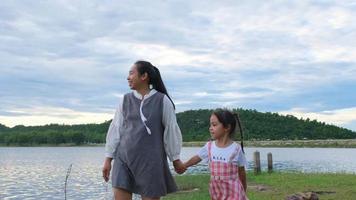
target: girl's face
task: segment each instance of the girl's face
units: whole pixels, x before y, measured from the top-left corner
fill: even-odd
[[[138,66],[134,65],[130,68],[129,74],[127,78],[129,87],[133,90],[137,90],[147,85],[147,74],[140,75],[137,69],[137,67]]]
[[[219,139],[224,137],[228,135],[229,133],[229,128],[225,128],[221,122],[220,122],[216,116],[217,115],[212,114],[210,118],[210,125],[209,130],[212,137],[212,139]]]

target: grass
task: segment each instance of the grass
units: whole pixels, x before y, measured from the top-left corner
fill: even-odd
[[[248,187],[247,194],[250,200],[273,200],[284,199],[289,195],[295,194],[301,192],[309,192],[313,191],[317,193],[320,199],[335,200],[349,200],[356,199],[356,174],[333,174],[317,173],[313,174],[278,172],[270,174],[266,173],[257,176],[252,173],[248,173]],[[174,194],[171,194],[164,198],[164,200],[182,199],[187,200],[191,200],[210,199],[208,189],[209,175],[183,175],[175,177],[180,191]],[[259,188],[263,188],[263,190],[257,189]]]
[[[208,184],[210,179],[210,176],[205,174],[206,175],[177,175],[176,177],[176,181],[179,188],[179,190],[177,193],[171,194],[163,198],[165,200],[176,200],[180,199],[189,200],[203,200],[210,199]]]

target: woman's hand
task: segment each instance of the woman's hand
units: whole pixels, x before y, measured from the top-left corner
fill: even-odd
[[[181,174],[185,172],[186,171],[186,167],[185,166],[180,159],[173,161],[173,165],[175,169],[175,171],[179,174]]]
[[[111,164],[112,158],[106,158],[104,162],[104,165],[102,171],[102,175],[106,183],[107,182],[108,182],[110,175],[111,168]]]

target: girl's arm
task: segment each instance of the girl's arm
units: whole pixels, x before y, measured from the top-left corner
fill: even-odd
[[[239,167],[238,170],[238,176],[242,184],[245,191],[246,193],[247,189],[247,185],[246,176],[245,167]]]
[[[194,165],[198,164],[202,159],[198,156],[196,156],[198,155],[194,156],[188,160],[188,161],[184,163],[185,167],[187,168]]]

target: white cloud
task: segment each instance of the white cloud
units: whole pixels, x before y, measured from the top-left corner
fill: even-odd
[[[331,90],[337,86],[345,87],[339,90],[340,95],[349,98],[338,106],[327,98],[316,97],[317,100],[323,99],[323,110],[329,106],[338,107],[352,106],[353,96],[349,96],[351,85],[355,85],[356,78],[356,42],[355,37],[356,29],[354,4],[347,1],[330,1],[321,3],[317,1],[290,1],[282,3],[278,1],[212,1],[204,2],[194,1],[176,2],[168,1],[150,2],[150,6],[129,1],[114,2],[57,0],[42,2],[32,1],[22,2],[10,1],[0,4],[0,25],[4,27],[0,32],[0,102],[2,106],[0,113],[15,108],[20,111],[29,102],[37,102],[45,107],[61,107],[76,110],[74,106],[81,106],[80,110],[92,110],[93,105],[98,108],[114,107],[118,98],[127,91],[126,77],[128,68],[138,59],[146,59],[159,67],[165,82],[177,101],[178,109],[246,105],[253,107],[263,106],[267,110],[275,105],[265,104],[279,102],[283,108],[295,107],[292,101],[315,91]],[[42,118],[45,124],[47,119],[37,114],[38,123]],[[69,99],[74,96],[75,102]],[[22,120],[33,121],[28,118]]]
[[[226,61],[216,56],[210,52],[207,53],[205,52],[193,54],[188,51],[189,49],[174,47],[165,44],[161,44],[138,41],[125,41],[121,38],[107,37],[101,37],[89,42],[86,46],[92,48],[95,52],[103,54],[107,53],[111,55],[125,55],[130,58],[134,60],[140,59],[149,60],[155,64],[163,68],[170,68],[170,66],[183,66],[196,67],[201,68],[202,64],[208,69],[213,67],[203,64],[209,63],[224,69],[226,68]]]
[[[336,125],[339,126],[345,126],[345,125],[356,121],[356,107],[352,107],[350,108],[338,109],[332,110],[328,110],[316,112],[310,112],[305,109],[301,108],[294,108],[290,110],[285,111],[281,111],[278,113],[285,115],[290,114],[300,118],[306,119],[308,118],[312,120],[316,120],[330,124]]]
[[[258,98],[262,98],[273,94],[270,92],[247,92],[243,93],[235,92],[224,92],[216,95],[218,96],[222,99],[227,99],[225,100],[231,99],[229,100],[233,99],[238,100],[246,98],[251,99]]]
[[[193,96],[202,97],[210,96],[209,95],[209,93],[205,92],[197,92],[193,94]]]
[[[173,103],[175,103],[175,105],[180,105],[191,104],[192,102],[193,101],[181,100],[177,100]]]
[[[33,125],[56,124],[82,124],[83,122],[88,123],[102,123],[105,121],[112,119],[114,110],[113,109],[112,113],[84,112],[76,111],[71,109],[58,107],[34,107],[30,108],[21,108],[5,111],[14,114],[11,116],[1,116],[0,114],[0,119],[1,123],[11,127],[21,124],[24,125],[29,125],[33,126]]]

